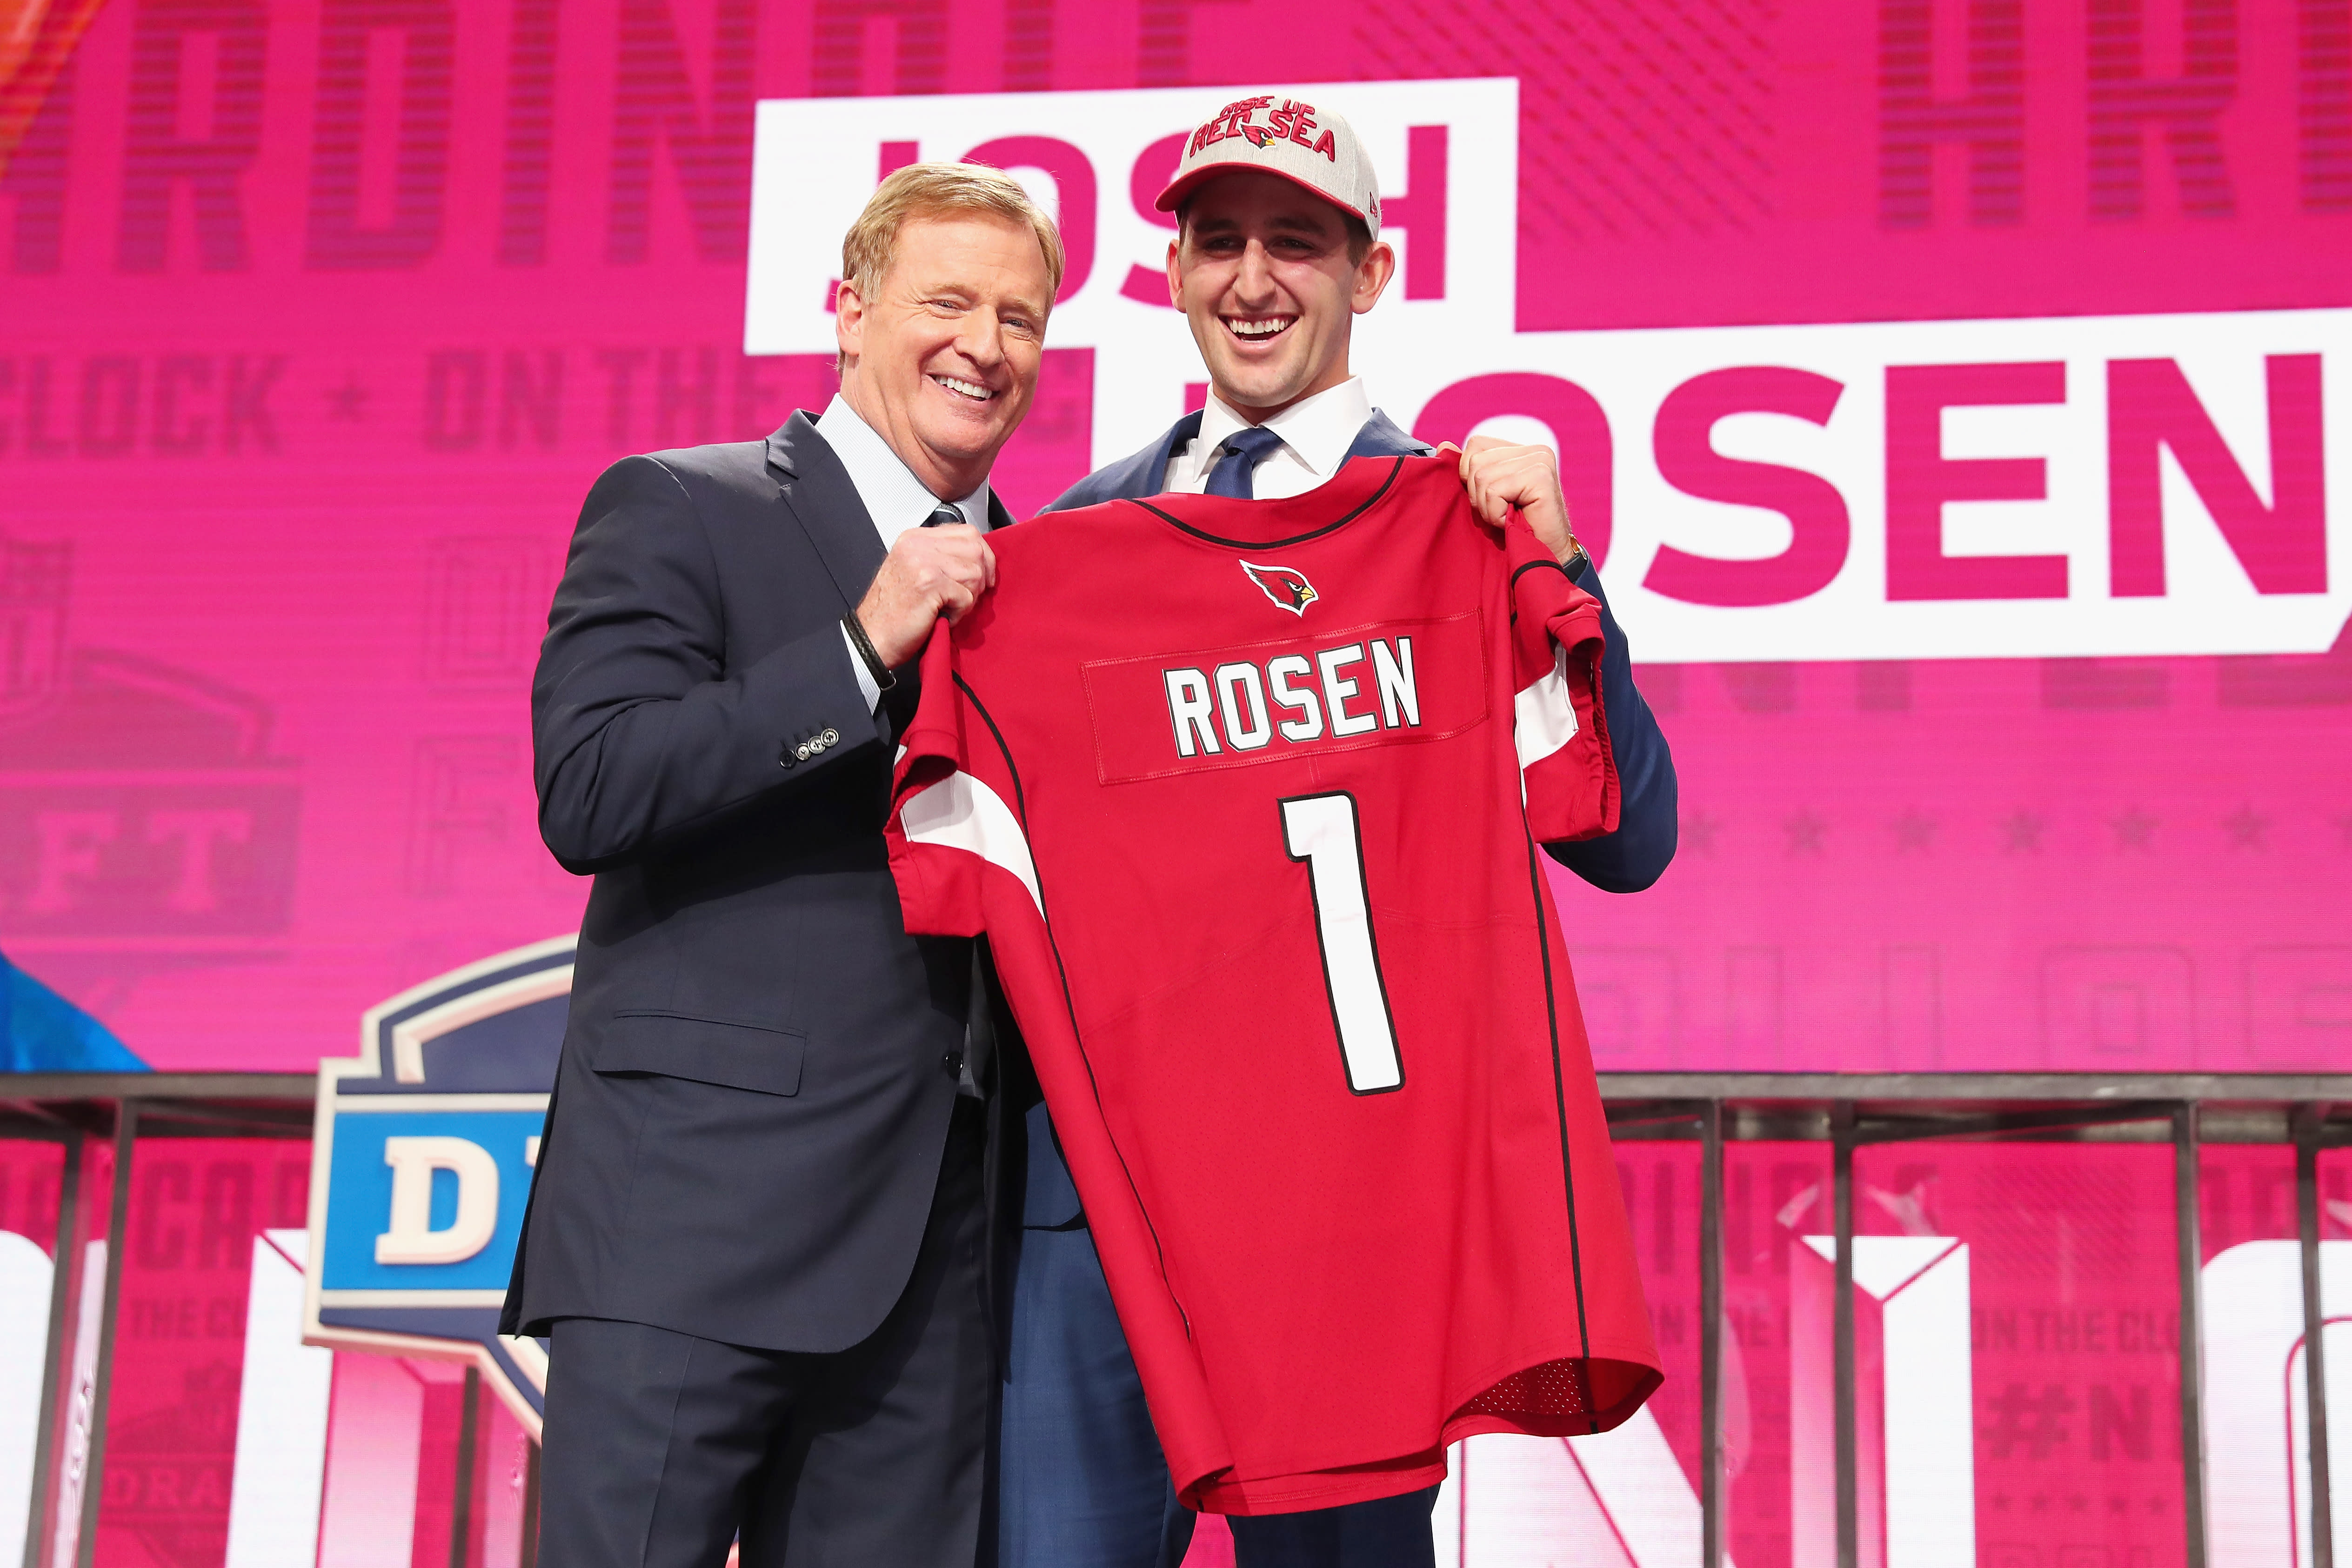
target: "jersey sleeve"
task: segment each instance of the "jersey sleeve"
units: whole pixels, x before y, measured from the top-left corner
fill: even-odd
[[[1587,839],[1614,831],[1619,825],[1621,790],[1601,695],[1604,636],[1599,601],[1577,585],[1516,514],[1505,532],[1510,575],[1515,738],[1529,829],[1540,843]]]
[[[897,758],[890,814],[885,829],[890,863],[907,930],[916,935],[975,936],[986,929],[991,903],[1009,896],[1038,908],[1037,877],[1020,808],[1020,791],[1011,766],[960,676],[961,652],[950,627],[943,621],[936,627],[920,661],[921,696]]]

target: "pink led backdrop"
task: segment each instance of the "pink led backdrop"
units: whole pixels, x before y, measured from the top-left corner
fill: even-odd
[[[761,99],[1160,88],[1283,72],[1302,82],[1517,77],[1517,331],[2319,309],[2352,305],[2352,0],[1723,0],[1373,1],[1340,10],[1194,0],[107,0],[25,120],[35,66],[5,59],[0,134],[25,125],[0,180],[0,948],[161,1067],[300,1069],[345,1051],[362,1009],[432,974],[571,927],[585,889],[549,862],[533,831],[526,707],[538,629],[580,496],[624,452],[760,434],[831,391],[821,357],[743,354],[754,104]],[[2230,658],[1940,660],[1643,665],[1683,774],[1684,850],[1659,889],[1627,900],[1562,887],[1580,983],[1604,1067],[2277,1069],[2341,1063],[2352,1028],[2352,646],[2333,653]],[[1039,505],[1087,466],[1122,407],[1097,349],[1055,350],[1036,411],[998,476],[1016,508]],[[2273,488],[2274,456],[2340,509],[2347,452],[2224,430],[2247,486],[2231,517],[2311,506]],[[1409,224],[1403,298],[1470,287],[1475,257],[1436,266]],[[1475,402],[1383,389],[1368,360],[1372,395],[1407,423]],[[1123,215],[1134,174],[1099,168],[1097,199]],[[1654,432],[1619,423],[1619,473]]]

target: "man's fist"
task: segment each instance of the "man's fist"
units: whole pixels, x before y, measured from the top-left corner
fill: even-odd
[[[898,537],[855,612],[884,664],[895,669],[919,654],[940,615],[952,622],[960,619],[996,580],[994,555],[981,531],[966,524],[908,529]]]
[[[1578,549],[1565,504],[1556,454],[1546,446],[1511,444],[1492,436],[1473,436],[1460,453],[1460,472],[1477,516],[1492,528],[1502,528],[1511,508],[1519,509],[1538,538],[1564,566]],[[1454,450],[1449,444],[1440,451]]]

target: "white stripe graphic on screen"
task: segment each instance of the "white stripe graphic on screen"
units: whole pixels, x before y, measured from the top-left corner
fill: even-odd
[[[1434,1551],[1433,1568],[1465,1568],[1463,1553],[1465,1525],[1463,1476],[1465,1443],[1458,1440],[1447,1449],[1447,1469],[1433,1506],[1432,1521]]]
[[[1650,1406],[1644,1406],[1614,1431],[1562,1440],[1629,1554],[1641,1568],[1681,1568],[1700,1562],[1704,1533],[1703,1514],[1699,1498]]]
[[[358,1354],[341,1356],[331,1398],[330,1432],[318,1542],[318,1568],[408,1568],[432,1546],[416,1542],[425,1394],[415,1360],[391,1355]]]
[[[2287,1448],[2297,1458],[2290,1477],[2299,1564],[2315,1563],[2308,1404],[2309,1375],[2305,1353],[2308,1340],[2299,1340],[2285,1369]],[[2352,1379],[2342,1371],[2352,1359],[2352,1322],[2337,1315],[2323,1322],[2324,1374],[2332,1408],[2341,1408]],[[2329,1447],[2331,1500],[2352,1494],[2352,1458],[2347,1458],[2347,1445],[2339,1438]],[[2335,1562],[2343,1563],[2352,1543],[2352,1520],[2347,1519],[2347,1509],[2339,1506],[2330,1509],[2334,1523],[2330,1533]]]
[[[101,1239],[85,1243],[78,1312],[74,1332],[74,1360],[68,1391],[63,1446],[54,1473],[58,1478],[49,1553],[50,1568],[72,1568],[77,1560],[95,1397],[100,1331],[103,1320],[104,1285],[108,1243]]]
[[[1291,860],[1307,862],[1326,982],[1351,1091],[1360,1094],[1400,1088],[1402,1076],[1370,922],[1355,803],[1351,797],[1339,793],[1284,800],[1280,802],[1286,851]]]
[[[2201,1278],[2210,1561],[2218,1567],[2312,1563],[2309,1469],[2301,1249],[2294,1239],[2269,1239],[2233,1245],[2204,1264]],[[2340,1321],[2352,1311],[2352,1241],[2328,1239],[2319,1244],[2322,1314],[2328,1321],[2325,1341],[2336,1561],[2352,1559],[2352,1443],[2341,1439],[2342,1411],[2352,1408],[2352,1324]]]
[[[302,1297],[309,1234],[291,1228],[266,1231],[254,1241],[225,1568],[312,1568],[316,1560],[333,1362],[331,1350],[302,1344]]]
[[[1702,1555],[1703,1517],[1696,1488],[1652,1412],[1646,1406],[1613,1431],[1570,1439],[1497,1434],[1476,1436],[1457,1446],[1437,1511],[1438,1563],[1445,1568],[1697,1568]],[[1722,1568],[1736,1568],[1727,1552]]]
[[[1567,650],[1556,648],[1553,668],[1517,694],[1514,700],[1514,737],[1519,764],[1523,771],[1561,749],[1578,734],[1579,727],[1567,677]]]
[[[14,1553],[7,1561],[22,1561],[25,1531],[27,1527],[53,1278],[51,1260],[38,1243],[13,1231],[0,1230],[0,1553]]]
[[[1957,1239],[1938,1236],[1856,1237],[1853,1274],[1858,1310],[1877,1309],[1882,1339],[1878,1389],[1862,1388],[1859,1397],[1875,1396],[1882,1413],[1885,1559],[1887,1568],[1972,1568],[1976,1562],[1969,1247]],[[1834,1512],[1806,1505],[1795,1494],[1804,1489],[1801,1465],[1792,1467],[1792,1505],[1799,1516],[1798,1563],[1833,1563],[1833,1541],[1808,1536]],[[1824,1267],[1834,1269],[1835,1238],[1806,1235],[1803,1243]],[[1819,1344],[1826,1316],[1808,1327]],[[1826,1446],[1814,1442],[1816,1461]]]
[[[1561,1439],[1508,1434],[1473,1436],[1460,1446],[1455,1470],[1460,1509],[1457,1524],[1460,1568],[1667,1568],[1639,1563],[1621,1542],[1611,1518]],[[1671,1568],[1696,1568],[1696,1564],[1674,1564]]]
[[[959,771],[910,797],[900,810],[901,828],[909,842],[932,844],[971,852],[1015,876],[1024,885],[1042,917],[1042,903],[1033,857],[1019,822],[1002,798],[983,781]]]

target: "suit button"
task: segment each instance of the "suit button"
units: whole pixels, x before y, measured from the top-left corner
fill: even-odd
[[[963,1059],[960,1053],[950,1053],[942,1057],[942,1067],[951,1075],[961,1074]]]
[[[795,747],[794,753],[795,758],[800,760],[805,760],[811,756],[811,747],[806,742]]]
[[[829,727],[822,732],[820,738],[828,747],[838,742],[840,738],[838,731],[835,728]]]

